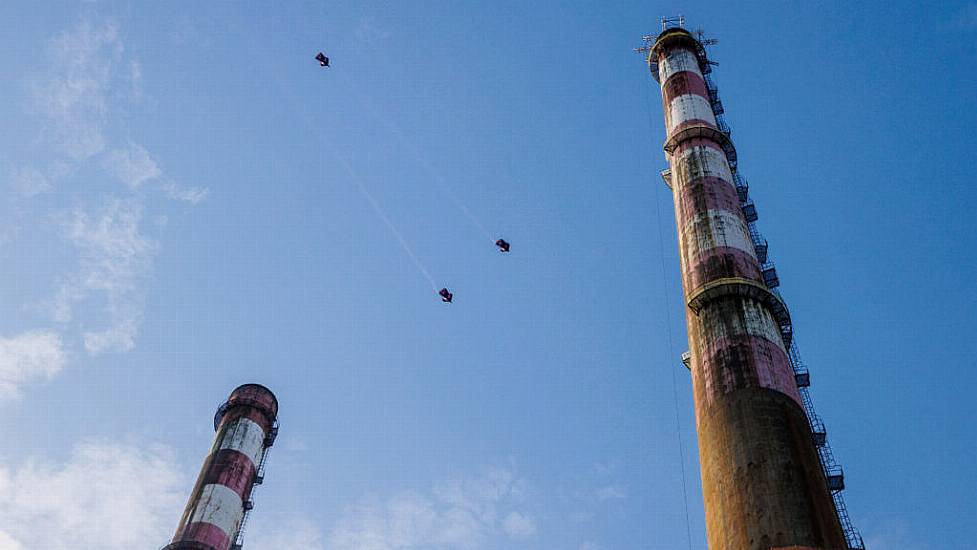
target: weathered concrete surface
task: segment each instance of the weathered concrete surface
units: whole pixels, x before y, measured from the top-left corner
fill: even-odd
[[[813,441],[789,359],[789,319],[778,300],[764,284],[761,269],[734,183],[735,151],[714,116],[703,72],[709,70],[708,60],[697,55],[703,47],[687,30],[672,28],[662,32],[649,53],[649,63],[661,85],[667,135],[665,149],[668,154],[675,205],[683,285],[688,303],[687,316],[709,550],[839,550],[847,547]],[[748,296],[739,291],[745,285],[755,291]]]
[[[267,447],[274,441],[269,435],[276,424],[278,405],[277,399],[271,391],[258,384],[245,384],[235,389],[215,417],[216,437],[198,477],[171,544],[162,550],[229,550],[238,534],[245,511],[245,505],[257,480],[258,467]]]
[[[811,437],[804,411],[788,395],[765,388],[744,388],[731,393],[698,410],[700,459],[707,524],[707,534],[710,550],[768,550],[775,548],[843,549],[847,548]]]

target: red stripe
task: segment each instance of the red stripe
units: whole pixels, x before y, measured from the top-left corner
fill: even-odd
[[[214,550],[214,547],[210,545],[191,541],[180,541],[169,544],[161,550]]]
[[[230,534],[225,533],[219,526],[204,522],[195,522],[190,524],[174,542],[186,541],[190,541],[211,546],[215,550],[228,550],[231,543]]]
[[[787,395],[800,404],[800,397],[787,355],[778,345],[760,336],[740,335],[715,339],[711,341],[700,336],[696,340],[700,342],[708,341],[708,344],[700,354],[699,362],[693,374],[696,402],[707,403],[722,395],[744,388],[759,387],[776,390]]]
[[[256,471],[256,467],[248,456],[236,450],[228,449],[221,449],[216,453],[204,478],[203,484],[219,484],[234,490],[244,502],[250,494]]]
[[[723,278],[738,277],[763,283],[759,265],[756,259],[747,252],[736,248],[723,246],[709,249],[701,253],[695,258],[689,258],[683,274],[683,283],[689,294],[709,282]]]
[[[704,79],[699,75],[690,71],[683,71],[672,74],[662,85],[662,92],[665,105],[669,105],[673,99],[679,96],[689,94],[698,95],[706,99],[707,103],[709,102],[709,96]]]
[[[229,402],[232,404],[240,403],[263,408],[269,411],[273,417],[277,416],[278,408],[277,400],[271,392],[262,386],[256,385],[244,385],[234,390],[229,398]]]
[[[738,214],[744,221],[738,195],[733,185],[721,178],[712,176],[695,178],[688,182],[679,180],[678,184],[677,198],[679,211],[683,217],[689,218],[695,214],[704,213],[709,210],[723,210]],[[680,220],[679,223],[683,225],[688,220]]]
[[[712,128],[718,128],[713,122],[700,119],[689,119],[677,125],[668,135],[672,135],[688,127],[697,126],[706,126]]]
[[[242,416],[248,418],[259,424],[265,433],[269,431],[278,411],[278,404],[276,398],[268,389],[256,384],[246,384],[235,389],[231,394],[227,402],[228,407],[221,421],[223,425]]]

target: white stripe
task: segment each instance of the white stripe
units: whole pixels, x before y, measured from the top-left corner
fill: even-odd
[[[697,94],[685,94],[674,98],[669,105],[666,120],[669,132],[679,125],[689,120],[697,119],[706,121],[715,126],[715,116],[709,103],[704,97]]]
[[[659,78],[662,85],[669,77],[678,72],[685,71],[691,71],[701,76],[698,61],[696,57],[691,51],[684,49],[672,49],[669,53],[659,64]]]
[[[734,213],[724,210],[708,210],[707,212],[698,214],[684,226],[682,233],[682,247],[683,259],[687,267],[688,262],[696,260],[701,254],[717,247],[732,247],[743,251],[755,259],[755,252],[745,222]]]
[[[786,353],[778,326],[768,309],[759,302],[752,299],[736,299],[738,300],[720,302],[724,305],[740,304],[743,310],[731,315],[726,308],[706,307],[701,310],[699,314],[702,319],[701,325],[707,334],[701,344],[706,344],[719,338],[747,335],[761,337],[773,343],[779,348]]]
[[[229,536],[233,536],[237,531],[243,512],[242,500],[236,492],[226,486],[218,484],[208,484],[203,487],[197,506],[191,518],[189,523],[204,522],[217,526]]]
[[[220,440],[218,450],[229,449],[241,452],[249,457],[254,465],[258,464],[265,436],[264,432],[258,424],[247,418],[242,417],[234,420],[228,426]]]
[[[726,155],[714,148],[706,146],[696,146],[683,151],[681,157],[674,159],[672,169],[677,175],[677,183],[681,186],[695,179],[705,177],[717,177],[732,184],[733,178]]]

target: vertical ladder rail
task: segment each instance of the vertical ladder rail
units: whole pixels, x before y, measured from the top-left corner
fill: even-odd
[[[842,467],[836,461],[827,439],[827,432],[822,420],[816,411],[809,391],[810,381],[809,370],[802,360],[794,338],[792,338],[788,355],[808,421],[812,436],[817,449],[821,465],[849,550],[865,550],[863,539],[851,520],[843,497],[844,479]],[[731,146],[725,151],[734,179],[734,183],[746,219],[750,237],[763,270],[765,282],[779,298],[779,280],[772,261],[768,258],[768,242],[759,232],[755,223],[758,218],[754,204],[748,195],[749,185],[739,170],[735,150]],[[703,46],[697,51],[711,105],[719,130],[729,137],[731,130],[724,117],[725,109],[721,101],[718,88],[710,75],[712,62],[708,60]]]
[[[278,422],[276,420],[265,439],[264,444],[256,471],[252,492],[247,501],[243,503],[244,511],[241,521],[233,538],[233,543],[229,550],[242,550],[244,538],[249,517],[254,506],[253,495],[258,486],[263,483],[267,461],[272,446],[278,434]]]

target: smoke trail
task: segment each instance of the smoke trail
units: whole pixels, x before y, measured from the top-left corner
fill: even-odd
[[[400,231],[393,223],[378,202],[359,177],[349,162],[338,150],[328,138],[313,123],[311,116],[303,112],[299,107],[298,102],[293,95],[283,84],[283,80],[276,77],[275,81],[282,95],[287,101],[293,113],[306,124],[311,132],[318,140],[320,144],[324,145],[341,164],[360,192],[367,200],[376,214],[384,223],[396,239],[403,250],[410,258],[415,266],[428,282],[435,293],[440,289],[433,278]]]
[[[406,254],[410,257],[414,264],[427,280],[435,292],[439,290],[437,285],[428,271],[409,245],[405,238],[389,218],[385,212],[354,171],[348,161],[336,151],[326,139],[320,138],[321,141],[327,142],[335,158],[339,160],[350,177],[354,182],[361,193],[368,201],[377,215],[385,224],[395,237]]]
[[[435,182],[441,190],[450,200],[488,240],[494,244],[495,238],[460,199],[439,173],[434,169],[407,138],[402,129],[382,114],[360,94],[351,94],[359,99],[360,103],[370,114],[374,118],[386,127],[421,166]]]

